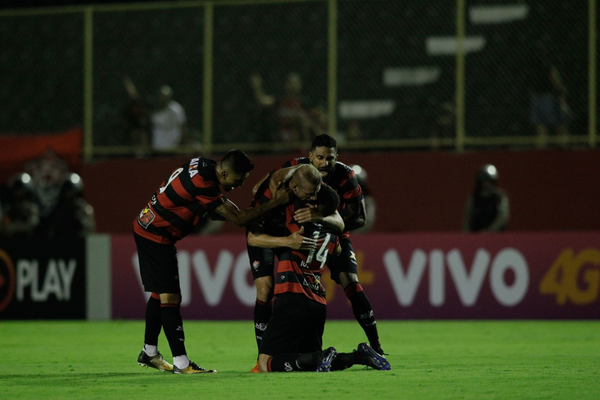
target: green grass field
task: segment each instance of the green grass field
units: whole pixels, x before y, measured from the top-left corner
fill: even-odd
[[[218,369],[218,374],[189,376],[174,375],[140,367],[135,363],[143,342],[143,321],[92,322],[60,321],[0,321],[0,399],[233,399],[565,399],[600,399],[600,322],[596,321],[447,321],[382,321],[378,324],[383,344],[393,371],[364,370],[357,366],[344,371],[325,373],[288,373],[254,374],[249,372],[254,365],[256,354],[252,323],[248,321],[220,322],[185,321],[186,345],[191,359],[203,367]],[[338,351],[351,351],[365,337],[355,321],[328,321],[323,345],[337,347]],[[167,359],[172,360],[166,341],[162,335],[159,347]]]

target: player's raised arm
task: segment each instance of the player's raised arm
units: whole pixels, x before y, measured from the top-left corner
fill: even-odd
[[[300,224],[309,222],[318,223],[325,225],[335,233],[341,233],[344,231],[345,225],[344,221],[338,211],[336,211],[324,217],[316,206],[309,205],[309,206],[296,210],[294,218]]]
[[[290,199],[289,189],[280,183],[278,189],[274,191],[273,198],[265,203],[257,207],[240,210],[233,202],[229,201],[224,202],[223,204],[216,208],[215,212],[221,216],[224,220],[232,222],[241,227],[245,226],[261,217],[270,211],[279,206],[289,203]]]

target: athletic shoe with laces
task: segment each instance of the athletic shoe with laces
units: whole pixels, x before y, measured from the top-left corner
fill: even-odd
[[[258,365],[258,361],[255,366],[252,368],[250,372],[253,373],[260,373],[259,367]]]
[[[180,370],[177,366],[173,365],[173,373],[176,374],[192,374],[211,373],[215,373],[218,371],[214,370],[207,370],[199,366],[195,363],[191,361],[190,360],[190,364],[186,367]]]
[[[337,355],[337,351],[336,351],[335,347],[330,347],[323,352],[319,360],[317,367],[316,372],[329,372],[331,368],[331,365],[334,359]]]
[[[148,356],[143,349],[138,357],[138,363],[140,366],[154,368],[160,371],[171,372],[173,371],[173,365],[164,360],[163,356],[159,353],[155,356]]]
[[[385,357],[377,352],[371,347],[366,343],[360,343],[356,351],[361,354],[364,360],[364,364],[378,370],[391,370],[390,364]]]

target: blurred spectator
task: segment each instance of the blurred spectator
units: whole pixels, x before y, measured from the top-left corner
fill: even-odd
[[[65,175],[69,172],[69,164],[55,153],[53,149],[49,148],[41,156],[27,162],[24,167],[24,171],[30,175],[32,180],[32,188],[35,194],[40,207],[40,218],[42,221],[50,215],[54,209],[60,196],[61,189]]]
[[[269,109],[273,111],[276,119],[275,140],[279,142],[294,142],[311,139],[309,130],[311,125],[311,121],[304,105],[301,99],[302,82],[300,76],[296,73],[290,73],[287,78],[284,85],[284,96],[278,97],[267,94],[264,88],[262,78],[257,74],[253,74],[250,78],[250,84],[256,101],[261,107]]]
[[[308,133],[309,137],[308,139],[312,141],[316,136],[327,133],[328,127],[327,110],[322,106],[316,106],[311,109],[309,113],[308,124]]]
[[[172,98],[173,92],[171,88],[165,85],[160,88],[158,96],[158,109],[151,113],[152,148],[156,151],[169,151],[180,145],[185,134],[187,119],[184,108]]]
[[[36,229],[40,221],[40,210],[34,190],[33,185],[33,180],[29,174],[22,172],[12,177],[9,181],[7,187],[7,191],[0,205],[0,234],[4,237],[33,237]]]
[[[508,223],[509,217],[509,200],[507,195],[501,188],[497,187],[498,173],[494,165],[486,164],[477,172],[474,192],[469,197],[466,205],[463,223],[463,231],[468,232],[499,232],[504,231]]]
[[[177,101],[173,100],[173,90],[167,85],[161,87],[158,92],[156,107],[148,113],[148,103],[142,100],[133,82],[129,77],[124,77],[125,88],[131,101],[125,111],[125,118],[131,128],[131,140],[138,156],[144,156],[147,152],[149,142],[152,151],[160,153],[172,151],[181,144],[186,135],[187,125],[187,118],[185,110]]]
[[[133,147],[136,157],[141,158],[150,154],[150,147],[149,143],[151,134],[150,129],[150,108],[148,103],[141,98],[135,86],[130,78],[126,76],[123,80],[126,91],[130,100],[124,110],[125,128],[127,134]]]
[[[546,52],[537,51],[533,53],[535,58],[528,64],[533,70],[528,74],[529,78],[531,102],[530,113],[530,122],[535,125],[537,137],[537,148],[543,148],[547,147],[549,134],[553,133],[558,136],[561,145],[566,145],[569,133],[567,124],[570,114],[570,110],[566,100],[567,94],[567,90],[557,66],[552,62]]]
[[[347,129],[346,139],[351,142],[353,141],[357,141],[363,139],[361,130],[359,122],[356,120],[352,120],[348,122]]]
[[[365,224],[360,228],[354,230],[353,233],[366,233],[371,231],[375,223],[376,217],[376,202],[371,193],[370,188],[368,184],[368,178],[367,171],[359,165],[353,165],[350,167],[354,170],[359,184],[362,190],[365,202],[367,219]]]
[[[70,238],[83,237],[88,233],[94,232],[96,227],[95,216],[93,207],[85,200],[83,193],[83,182],[80,176],[75,173],[68,173],[65,177],[57,204],[49,217],[44,220],[40,226],[39,232],[41,236],[48,238]]]

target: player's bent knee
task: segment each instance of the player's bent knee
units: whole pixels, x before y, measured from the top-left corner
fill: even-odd
[[[339,275],[339,282],[343,288],[345,288],[349,285],[353,283],[359,283],[359,280],[357,274],[353,273],[345,272],[341,272]]]

